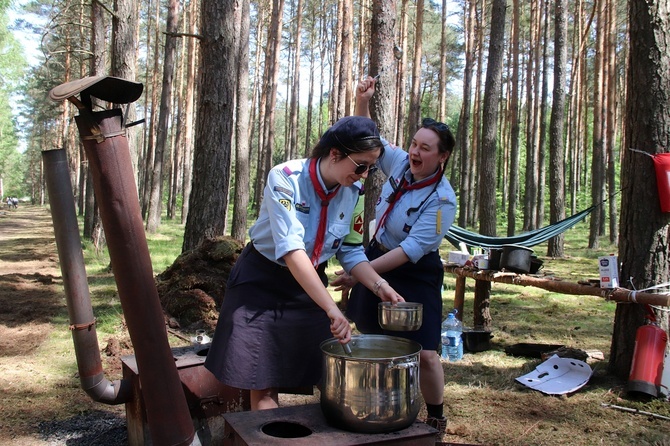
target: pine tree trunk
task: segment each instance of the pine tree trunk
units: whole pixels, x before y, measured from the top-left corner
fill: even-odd
[[[617,62],[616,49],[616,6],[614,1],[610,0],[607,8],[608,16],[607,63],[608,83],[610,86],[607,91],[607,101],[609,105],[606,110],[606,125],[607,129],[606,144],[607,163],[606,174],[606,179],[609,196],[616,193],[618,189],[616,182],[617,173],[616,165],[619,160],[615,154],[616,132],[616,120],[618,108],[617,93],[621,89],[617,88],[617,77],[616,66]],[[618,223],[619,221],[617,203],[619,201],[611,198],[608,202],[609,206],[609,239],[611,243],[616,244],[618,237]]]
[[[143,166],[142,185],[140,194],[142,206],[142,217],[146,218],[149,206],[151,191],[152,178],[155,155],[157,119],[159,109],[158,104],[158,96],[159,88],[157,79],[158,79],[160,57],[158,57],[159,49],[161,45],[160,20],[160,0],[154,0],[156,3],[156,9],[153,16],[154,30],[155,35],[153,49],[153,69],[149,69],[150,64],[147,64],[147,78],[148,88],[151,93],[146,95],[150,97],[150,108],[149,125],[147,126],[146,147]],[[147,35],[151,35],[150,29]],[[149,24],[153,23],[150,19]]]
[[[394,127],[394,142],[401,145],[405,139],[406,99],[406,74],[408,47],[408,15],[409,0],[402,0],[401,7],[400,42],[399,53],[396,49],[397,67],[395,102],[395,113],[396,117]]]
[[[186,223],[189,210],[190,197],[192,188],[193,158],[193,136],[195,95],[196,67],[198,60],[198,52],[196,48],[196,38],[190,37],[187,42],[188,71],[187,78],[185,106],[184,154],[183,167],[183,184],[182,188],[183,192],[182,201],[181,219],[182,225]],[[189,31],[192,35],[196,33],[197,25],[198,10],[197,6],[199,2],[196,0],[190,0],[189,7]]]
[[[170,0],[168,6],[167,22],[166,29],[167,35],[165,40],[163,70],[163,76],[161,92],[161,99],[156,141],[156,148],[152,175],[151,190],[146,228],[149,233],[154,233],[160,225],[162,209],[163,183],[165,172],[166,153],[169,154],[168,143],[169,121],[175,68],[174,67],[177,40],[174,34],[178,32],[179,12],[179,0]]]
[[[224,235],[230,176],[230,167],[232,152],[232,146],[237,67],[237,51],[234,47],[236,41],[234,37],[234,18],[235,0],[203,0],[202,5],[201,25],[200,82],[195,146],[194,151],[194,178],[189,211],[185,228],[182,251],[194,249],[205,238]]]
[[[537,203],[535,222],[535,227],[540,227],[544,225],[545,206],[547,150],[546,149],[547,130],[548,92],[548,78],[549,72],[548,55],[549,39],[548,34],[549,30],[548,21],[548,7],[549,1],[542,1],[542,28],[543,32],[542,45],[542,65],[538,69],[538,77],[542,75],[539,117],[537,154],[538,152],[538,172]]]
[[[537,112],[539,101],[538,89],[539,83],[539,62],[538,51],[540,47],[540,32],[541,28],[538,10],[539,6],[534,2],[531,3],[530,33],[529,46],[535,50],[529,51],[526,74],[527,113],[526,120],[526,157],[524,203],[524,218],[523,231],[528,231],[536,228],[535,219],[537,212],[537,196],[538,178],[537,169],[538,165],[537,142]]]
[[[376,92],[370,103],[371,118],[376,122],[382,136],[392,134],[395,123],[393,112],[393,93],[392,70],[383,70],[384,67],[391,67],[394,61],[393,52],[393,38],[394,32],[393,25],[396,15],[396,7],[394,1],[384,0],[372,0],[372,18],[370,38],[370,73],[381,73],[380,77],[376,87]],[[366,179],[365,186],[365,221],[370,221],[374,219],[376,201],[381,191],[381,187],[386,178],[379,171]],[[367,225],[364,229],[364,241],[367,243],[372,235]]]
[[[438,75],[438,108],[437,121],[444,121],[446,118],[446,73],[447,63],[446,59],[447,55],[447,12],[448,14],[447,5],[447,0],[442,0],[441,17],[440,61],[440,65]]]
[[[499,110],[498,106],[502,85],[502,64],[504,53],[504,39],[506,7],[506,0],[493,0],[491,14],[491,33],[489,42],[488,60],[483,108],[480,181],[478,194],[480,206],[480,233],[484,235],[496,236],[496,198],[495,194],[496,170],[497,132]]]
[[[629,2],[630,55],[628,64],[625,139],[630,147],[647,152],[651,155],[668,151],[667,142],[670,138],[670,130],[667,125],[670,120],[670,97],[666,94],[670,89],[670,6],[667,0],[656,2]],[[624,155],[621,176],[622,181],[621,230],[619,245],[622,285],[640,290],[670,280],[670,213],[661,213],[653,163],[649,156],[627,150]],[[627,304],[617,304],[609,365],[610,370],[622,379],[628,378],[635,345],[636,329],[643,324],[645,311],[641,305]],[[667,333],[669,317],[667,312],[656,315],[661,325]],[[628,277],[632,279],[632,284],[627,282]]]
[[[112,20],[112,34],[111,67],[110,75],[135,82],[137,77],[136,66],[138,58],[138,50],[139,2],[128,0],[114,0],[114,7],[115,13]],[[134,172],[137,178],[138,145],[138,132],[137,127],[132,127],[127,130],[126,134]],[[129,107],[127,112],[124,108],[124,119],[128,122],[134,122],[136,118],[134,107]]]
[[[469,132],[471,116],[472,81],[475,58],[475,0],[466,1],[467,13],[464,14],[465,22],[464,26],[466,38],[465,47],[465,63],[463,77],[463,99],[456,138],[460,154],[460,168],[461,172],[460,185],[460,193],[458,194],[459,206],[458,225],[464,228],[467,228],[469,222],[468,218],[471,203],[470,198],[470,176],[473,174],[469,168],[470,150],[470,139]]]
[[[342,116],[338,112],[340,109],[339,101],[340,97],[339,91],[341,82],[340,78],[341,74],[342,55],[343,47],[342,40],[344,21],[343,22],[345,0],[337,0],[337,14],[334,29],[331,29],[335,36],[335,51],[332,63],[331,80],[331,90],[329,96],[329,115],[332,124]]]
[[[593,205],[600,203],[604,197],[603,191],[605,180],[605,174],[604,169],[605,163],[602,113],[603,109],[603,84],[604,44],[606,25],[606,19],[605,0],[597,0],[597,27],[596,50],[594,72],[593,119],[593,149],[591,167],[592,180],[591,185],[591,199]],[[591,214],[588,248],[593,249],[598,249],[603,216],[602,207],[598,207]]]
[[[251,176],[249,140],[248,136],[249,132],[248,80],[249,72],[248,66],[249,62],[249,31],[250,27],[249,8],[249,2],[242,0],[236,10],[235,29],[240,30],[236,35],[240,42],[234,46],[238,49],[238,67],[237,76],[238,82],[236,99],[237,107],[235,138],[236,182],[234,192],[233,210],[231,236],[244,244],[246,237],[247,228],[248,206],[250,196],[249,183],[247,179]]]
[[[566,44],[567,36],[567,13],[565,0],[555,0],[554,7],[554,71],[552,109],[550,125],[550,160],[549,164],[550,186],[550,223],[555,223],[565,218],[565,183],[564,142],[563,138],[564,132],[565,90],[567,52]],[[549,240],[547,254],[551,257],[562,257],[564,253],[564,236],[562,233]]]
[[[339,67],[339,84],[337,84],[337,93],[338,97],[337,104],[337,108],[335,113],[336,119],[352,114],[352,85],[353,81],[352,77],[353,33],[353,0],[343,0],[342,30],[341,45],[342,49],[341,60]]]
[[[90,70],[90,75],[100,75],[104,73],[106,62],[105,29],[106,31],[104,10],[98,2],[91,2],[91,52],[92,56]],[[95,230],[96,221],[100,225],[100,219],[95,217],[99,210],[95,203],[92,180],[87,162],[86,165],[85,206],[83,229],[83,238],[92,240],[95,246],[101,242],[94,239],[94,235],[101,232]]]
[[[288,145],[290,152],[288,159],[298,158],[298,146],[299,113],[300,79],[301,53],[301,41],[303,9],[302,0],[298,0],[295,15],[295,27],[292,32],[293,33],[294,47],[292,50],[294,55],[293,60],[293,69],[291,90],[290,99],[291,97],[289,116],[289,141]]]
[[[475,45],[479,47],[475,54],[476,54],[477,61],[474,88],[473,121],[472,125],[470,163],[468,167],[469,179],[468,189],[470,193],[468,197],[470,204],[467,209],[468,210],[467,219],[468,225],[475,225],[478,219],[479,210],[478,197],[479,159],[481,135],[482,107],[482,81],[484,70],[484,52],[479,43],[484,41],[484,30],[486,21],[488,5],[486,0],[481,0],[481,5],[479,9],[473,11],[475,18]]]
[[[307,111],[305,130],[305,143],[302,154],[303,157],[307,157],[313,145],[312,131],[313,123],[313,107],[315,83],[315,70],[317,50],[317,28],[315,25],[310,28],[309,35],[309,48],[311,48],[309,62],[309,71]],[[314,8],[309,8],[309,18],[312,24],[316,24],[317,20]]]
[[[519,89],[519,55],[520,11],[519,0],[513,0],[512,36],[511,61],[512,66],[511,85],[510,111],[509,115],[510,119],[510,145],[509,168],[509,181],[507,231],[508,236],[516,234],[516,215],[518,202],[519,186],[519,169],[520,163],[519,140],[520,129],[519,120],[519,107],[518,103]]]
[[[267,46],[267,50],[265,62],[265,71],[263,83],[265,92],[265,109],[262,124],[263,133],[262,160],[258,166],[257,191],[260,194],[259,199],[261,199],[266,177],[273,164],[277,94],[277,81],[279,74],[279,54],[281,41],[284,0],[273,0],[273,6],[271,18],[270,28],[268,32]]]
[[[412,73],[409,106],[409,113],[407,127],[407,135],[405,143],[405,147],[409,147],[411,140],[418,129],[421,116],[421,72],[423,24],[424,8],[424,0],[416,0],[415,40],[414,43],[414,57],[412,67]]]

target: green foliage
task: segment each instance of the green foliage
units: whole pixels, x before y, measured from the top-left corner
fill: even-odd
[[[20,185],[21,181],[20,166],[21,157],[18,149],[19,141],[16,121],[13,117],[13,111],[11,105],[11,94],[22,73],[26,63],[21,51],[21,47],[9,30],[6,10],[9,5],[8,0],[0,0],[0,178],[3,184],[5,195],[22,195]]]
[[[8,18],[6,12],[6,7],[2,5],[8,0],[0,0],[0,89],[7,91],[7,89],[12,87],[21,77],[27,65],[27,63],[23,55],[22,47],[11,32],[8,25]]]

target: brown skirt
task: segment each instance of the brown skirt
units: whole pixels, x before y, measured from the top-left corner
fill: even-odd
[[[318,384],[321,378],[322,361],[321,342],[332,337],[329,319],[324,311],[315,304],[293,277],[287,268],[268,260],[249,243],[242,252],[230,274],[214,337],[204,365],[223,383],[232,387],[259,390],[269,388],[300,387]],[[317,269],[324,284],[326,284],[325,263]]]

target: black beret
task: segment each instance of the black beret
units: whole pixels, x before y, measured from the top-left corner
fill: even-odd
[[[381,142],[376,124],[370,118],[359,116],[348,116],[340,119],[324,133],[321,139],[320,144],[330,147],[336,147],[345,153],[357,152],[356,147],[358,142],[366,140],[377,140],[381,147]]]

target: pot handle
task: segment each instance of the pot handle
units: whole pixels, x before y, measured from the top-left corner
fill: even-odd
[[[387,370],[406,370],[411,369],[417,366],[419,364],[418,363],[414,361],[412,362],[394,363],[392,362],[388,365]]]

